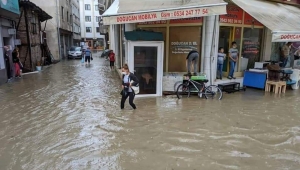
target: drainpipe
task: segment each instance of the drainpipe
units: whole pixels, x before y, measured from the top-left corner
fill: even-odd
[[[202,48],[201,53],[201,58],[200,62],[201,60],[201,65],[200,72],[202,72],[203,74],[204,70],[204,62],[205,50],[204,52],[205,48],[205,44],[206,32],[206,19],[203,19],[202,35],[202,39],[201,50]]]
[[[61,46],[60,41],[61,43],[60,34],[60,23],[59,16],[60,18],[59,13],[59,0],[56,0],[56,7],[57,15],[56,19],[57,23],[57,27],[58,41],[58,48],[59,56],[59,60],[61,60]]]
[[[214,80],[213,76],[214,77],[212,73],[212,70],[216,68],[212,66],[214,65],[212,64],[216,63],[214,62],[215,58],[215,54],[216,40],[216,22],[217,18],[216,17],[218,16],[214,16],[214,24],[213,26],[212,41],[210,55],[210,84],[213,85],[214,83],[213,79]]]

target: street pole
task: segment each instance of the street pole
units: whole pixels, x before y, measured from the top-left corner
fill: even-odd
[[[60,25],[59,16],[60,18],[59,13],[59,0],[56,0],[56,6],[57,16],[56,14],[57,27],[58,41],[58,48],[59,56],[59,60],[61,60],[61,46],[60,42],[61,44],[60,33]]]

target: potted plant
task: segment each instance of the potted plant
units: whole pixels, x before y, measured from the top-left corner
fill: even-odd
[[[37,61],[36,68],[37,71],[41,71],[42,69],[41,62],[39,61]]]

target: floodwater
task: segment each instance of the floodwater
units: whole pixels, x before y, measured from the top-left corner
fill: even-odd
[[[222,101],[212,101],[193,97],[188,99],[178,100],[172,96],[157,98],[139,98],[135,100],[138,110],[131,110],[127,102],[125,110],[121,111],[119,107],[120,95],[120,81],[116,73],[110,71],[107,62],[96,57],[90,67],[82,66],[79,60],[63,61],[46,69],[42,73],[26,75],[22,78],[0,87],[0,170],[100,170],[233,170],[237,169],[248,170],[300,170],[300,102],[299,91],[290,90],[284,95],[265,94],[264,91],[249,89],[245,92],[225,95]]]

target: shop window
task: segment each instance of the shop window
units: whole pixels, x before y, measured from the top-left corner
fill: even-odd
[[[169,38],[170,36],[169,47],[169,52],[168,71],[171,72],[187,72],[186,63],[186,58],[188,53],[192,50],[196,50],[200,53],[201,53],[200,49],[201,45],[201,27],[197,26],[189,26],[185,27],[170,27],[169,31],[170,33]],[[199,58],[198,69],[199,70],[200,68],[200,60]]]
[[[243,34],[242,51],[241,53],[242,57],[240,63],[241,63],[240,70],[241,71],[243,71],[250,68],[254,68],[254,66],[255,62],[259,62],[260,60],[260,56],[262,47],[261,45],[262,39],[263,29],[257,28],[251,29],[253,28],[244,28]]]
[[[157,32],[161,32],[163,34],[164,42],[164,67],[163,69],[165,73],[166,69],[166,28],[164,27],[153,27],[149,28],[142,28],[140,29],[150,31]]]

